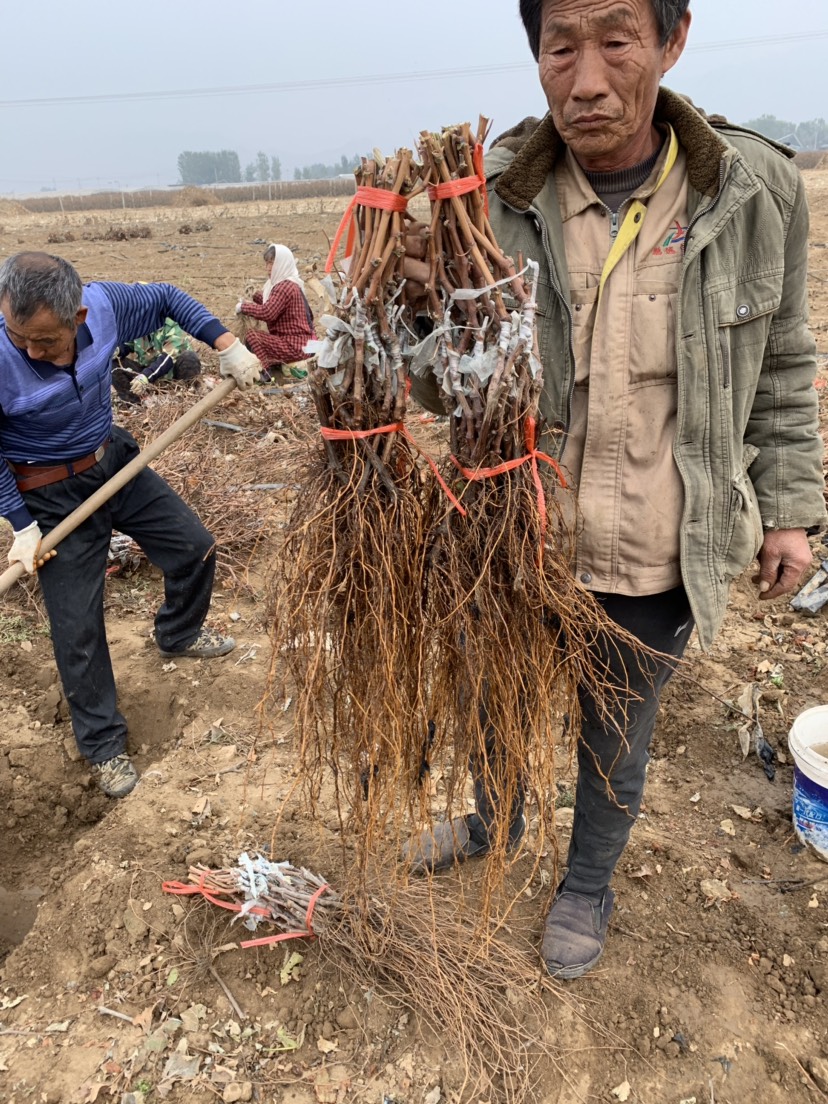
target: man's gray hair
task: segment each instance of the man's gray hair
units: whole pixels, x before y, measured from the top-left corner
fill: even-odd
[[[656,20],[661,46],[666,45],[688,8],[690,0],[650,0]],[[520,0],[520,13],[533,55],[536,61],[539,57],[542,10],[545,0]]]
[[[18,321],[27,322],[42,308],[48,308],[62,325],[74,328],[76,316],[82,305],[82,282],[75,268],[66,260],[43,252],[27,252],[16,253],[7,258],[0,267],[0,303],[6,302],[8,311]]]

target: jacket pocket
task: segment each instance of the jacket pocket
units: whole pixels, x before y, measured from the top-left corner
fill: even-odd
[[[723,388],[739,390],[754,387],[758,378],[773,316],[781,303],[783,275],[782,268],[748,280],[744,280],[718,294],[718,338],[720,369],[720,381]]]
[[[748,474],[749,468],[759,454],[759,449],[752,445],[744,445],[741,468],[732,480],[725,546],[724,571],[727,576],[734,577],[742,573],[756,557],[764,541],[764,532],[756,493]]]
[[[596,287],[574,290],[570,292],[570,306],[572,318],[572,338],[575,357],[575,385],[585,385],[590,375],[593,336],[596,318],[598,298],[598,288]]]
[[[631,304],[631,326],[629,360],[629,380],[632,387],[657,384],[677,378],[677,365],[675,343],[672,336],[675,332],[675,315],[677,294],[675,284],[668,280],[658,281],[642,277],[638,280]]]

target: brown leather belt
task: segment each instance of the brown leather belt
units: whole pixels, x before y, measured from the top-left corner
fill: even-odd
[[[105,441],[95,452],[63,464],[46,466],[40,465],[14,463],[7,460],[8,465],[15,477],[18,490],[22,492],[33,490],[58,482],[87,470],[102,459],[110,441]]]

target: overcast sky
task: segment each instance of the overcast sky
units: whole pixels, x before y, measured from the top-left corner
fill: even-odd
[[[0,194],[23,193],[56,186],[62,191],[111,186],[166,185],[177,182],[177,156],[183,149],[235,149],[245,165],[259,149],[281,158],[284,178],[292,177],[294,166],[414,143],[419,130],[489,115],[496,133],[546,108],[517,12],[518,0],[452,0],[420,5],[358,0],[272,0],[234,5],[226,0],[145,0],[127,4],[106,0],[76,0],[71,5],[51,1],[4,4],[0,74]],[[740,122],[764,113],[798,121],[828,114],[828,6],[821,0],[690,0],[694,18],[688,50],[666,82],[708,109]],[[220,94],[123,102],[111,97],[131,93],[165,93],[215,88]],[[222,89],[301,82],[305,88],[230,95]],[[96,102],[59,104],[58,98],[89,96]],[[18,101],[46,99],[53,103],[24,106]],[[387,78],[369,83],[347,83],[361,77]]]

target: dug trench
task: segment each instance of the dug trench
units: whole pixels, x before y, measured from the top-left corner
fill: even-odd
[[[161,582],[145,565],[107,581],[107,624],[121,701],[142,781],[130,798],[114,804],[99,796],[84,764],[77,761],[38,602],[22,591],[4,602],[0,627],[0,914],[5,952],[0,981],[0,1098],[8,1104],[244,1100],[331,1104],[384,1098],[406,1104],[467,1099],[458,1051],[446,1045],[438,1013],[429,1024],[386,999],[374,975],[344,975],[320,940],[242,951],[238,924],[217,908],[164,893],[163,882],[186,879],[189,864],[232,865],[244,848],[261,848],[320,872],[336,884],[343,856],[335,809],[324,802],[312,818],[296,795],[291,702],[272,702],[262,729],[257,709],[268,666],[266,572],[279,555],[279,526],[290,510],[290,493],[256,499],[250,516],[267,519],[266,533],[221,573],[210,622],[237,637],[238,650],[219,661],[164,664],[149,639]],[[710,654],[690,646],[685,674],[670,685],[660,712],[644,808],[616,876],[617,905],[604,958],[591,975],[545,996],[557,1062],[540,1064],[535,1098],[547,1104],[624,1100],[654,1104],[806,1101],[828,1091],[828,866],[804,850],[791,828],[792,766],[786,754],[786,734],[798,712],[826,700],[826,617],[800,618],[783,601],[758,607],[750,581],[736,583],[726,623]],[[231,314],[235,288],[257,271],[259,246],[246,246],[279,221],[310,262],[313,246],[335,227],[337,212],[284,212],[277,203],[212,213],[213,229],[162,253],[156,239],[66,246],[86,277],[172,279]],[[213,432],[215,484],[196,488],[206,477],[194,458],[186,491],[208,507],[239,481],[228,473],[263,446],[261,436]],[[536,948],[556,868],[549,850],[505,921],[514,948]],[[753,751],[742,758],[739,717],[721,699],[736,703],[751,684],[757,688],[763,731],[780,758],[773,783]],[[21,215],[5,218],[0,247],[41,247],[62,219]],[[565,750],[560,751],[559,852],[566,854],[575,774]],[[461,905],[474,903],[475,871],[471,865],[435,880],[436,891]],[[828,237],[828,175],[807,173],[816,239]],[[828,314],[823,282],[814,285],[813,319],[823,353]],[[509,889],[523,888],[531,853],[509,874]],[[308,429],[310,414],[292,399],[297,436]],[[826,250],[814,250],[814,272],[828,277]],[[163,216],[141,211],[158,237],[165,234]],[[496,1101],[504,1089],[496,1082],[472,1099]],[[248,416],[240,402],[223,416],[242,425]],[[223,250],[220,281],[206,245]],[[434,807],[440,809],[442,782],[432,778]],[[275,464],[279,483],[295,479]],[[505,1004],[520,998],[503,986]]]
[[[11,945],[19,944],[36,917],[37,901],[47,895],[50,885],[62,881],[64,854],[82,850],[84,835],[103,820],[113,805],[98,790],[89,769],[79,756],[68,720],[69,715],[48,640],[41,632],[17,642],[20,651],[14,655],[7,644],[0,659],[2,678],[3,751],[0,757],[0,802],[3,808],[0,853],[4,881],[0,903],[8,922],[2,926],[3,938]],[[118,620],[109,627],[108,639],[116,668],[134,672],[121,682],[119,703],[130,727],[130,744],[142,774],[152,776],[152,764],[166,752],[172,733],[180,732],[187,715],[195,716],[186,699],[171,685],[166,693],[150,690],[145,681],[135,677],[138,641]]]

